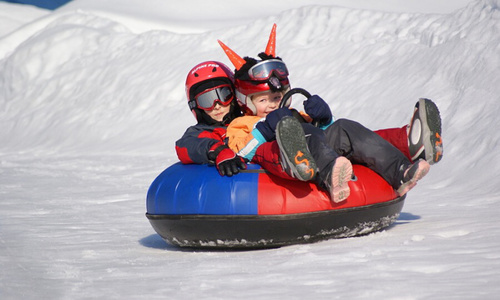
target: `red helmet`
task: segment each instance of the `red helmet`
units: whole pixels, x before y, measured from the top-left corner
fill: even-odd
[[[265,60],[254,62],[254,60],[247,58],[248,63],[240,70],[245,72],[237,72],[239,76],[236,77],[235,82],[235,86],[237,98],[240,105],[250,111],[255,115],[257,112],[255,106],[251,100],[251,96],[258,93],[272,91],[280,91],[284,93],[291,89],[288,77],[288,71],[286,70],[286,66],[281,60],[275,59]],[[275,62],[279,62],[286,72],[287,73],[279,73],[271,66],[268,71],[265,72],[263,78],[257,80],[248,75],[252,73],[252,68],[256,66],[262,66],[266,64],[271,65]]]
[[[277,92],[275,91],[287,92],[290,88],[287,68],[283,61],[275,55],[276,35],[276,25],[274,23],[265,51],[259,54],[261,61],[248,57],[242,58],[222,42],[218,41],[223,50],[235,67],[235,78],[234,82],[238,101],[241,106],[247,111],[256,115],[256,109],[251,100],[250,96],[257,93],[270,91]],[[286,106],[291,105],[289,100]]]
[[[230,68],[218,61],[207,61],[199,64],[192,68],[189,72],[186,79],[185,88],[189,107],[199,122],[200,120],[200,114],[203,108],[198,105],[196,98],[197,95],[207,90],[213,90],[219,87],[228,87],[234,93],[234,87],[233,83],[234,79],[234,75]]]

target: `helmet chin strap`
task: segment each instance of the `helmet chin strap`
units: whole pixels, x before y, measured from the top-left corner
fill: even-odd
[[[232,120],[233,119],[231,115],[233,114],[230,112],[228,112],[223,118],[221,122],[224,125],[229,125],[229,124]]]

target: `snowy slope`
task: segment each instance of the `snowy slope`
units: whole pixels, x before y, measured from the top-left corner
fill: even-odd
[[[16,30],[20,27],[49,13],[50,11],[32,6],[2,2],[0,2],[0,18],[2,26],[0,26],[0,38],[5,36]]]
[[[387,9],[393,1],[380,1],[380,6],[360,0],[348,7],[317,1],[310,5],[295,2],[257,18],[253,10],[249,19],[200,20],[199,28],[186,26],[189,14],[180,9],[177,22],[166,5],[156,10],[132,0],[118,9],[90,0],[75,1],[52,13],[27,19],[26,24],[0,39],[0,263],[0,299],[116,299],[271,298],[412,299],[494,299],[500,291],[500,232],[496,210],[500,197],[496,175],[500,170],[499,96],[500,92],[500,0],[479,0],[453,7],[444,1],[423,2],[421,9]],[[254,56],[263,50],[273,22],[278,24],[277,52],[291,69],[291,84],[321,95],[331,106],[335,116],[354,119],[373,129],[401,126],[408,122],[418,97],[429,97],[439,105],[443,119],[444,158],[407,198],[403,212],[395,227],[369,236],[252,252],[191,252],[167,246],[152,229],[144,215],[146,190],[157,174],[177,160],[172,145],[194,121],[183,94],[186,72],[198,62],[214,59],[229,63],[215,40],[220,39],[241,55]],[[202,1],[185,1],[184,6],[201,5]]]

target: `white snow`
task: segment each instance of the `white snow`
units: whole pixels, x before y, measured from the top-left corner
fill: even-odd
[[[254,1],[250,4],[216,1],[75,0],[54,12],[0,2],[0,245],[0,299],[457,299],[495,299],[500,291],[500,230],[498,212],[500,193],[496,176],[500,171],[500,15],[500,0],[450,1],[385,1]],[[322,96],[331,106],[335,116],[357,120],[372,129],[402,126],[408,122],[418,97],[429,97],[439,105],[443,119],[444,157],[408,196],[399,220],[387,230],[365,236],[269,250],[228,252],[188,251],[169,246],[155,233],[145,216],[145,196],[150,183],[164,169],[177,161],[173,144],[194,120],[187,106],[183,85],[188,70],[200,61],[216,59],[230,64],[215,40],[220,39],[241,55],[254,56],[264,49],[273,22],[278,24],[277,53],[291,69],[291,84]]]
[[[31,21],[43,16],[49,13],[49,10],[43,9],[28,5],[16,4],[9,3],[5,2],[0,2],[0,18],[1,22],[0,31],[0,38],[8,34]]]

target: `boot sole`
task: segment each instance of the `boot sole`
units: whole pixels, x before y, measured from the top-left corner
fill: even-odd
[[[279,146],[282,160],[286,160],[282,164],[289,166],[294,177],[302,181],[309,181],[315,179],[317,167],[314,159],[308,148],[303,129],[298,120],[292,117],[284,117],[278,124],[276,128],[276,139]]]
[[[426,151],[426,160],[431,164],[436,163],[442,159],[443,153],[443,147],[441,135],[441,119],[439,110],[435,103],[428,99],[423,98],[418,101],[424,102],[425,110],[425,124],[426,128],[430,134],[430,138],[423,140],[425,141],[424,146],[426,150],[430,148],[430,151]]]
[[[353,171],[351,162],[345,157],[338,157],[335,161],[332,171],[331,178],[331,199],[336,203],[342,202],[348,198],[350,194],[350,189],[348,183],[352,177]]]
[[[412,158],[414,162],[421,154],[424,150],[425,154],[424,159],[431,164],[437,163],[443,157],[443,148],[441,136],[441,119],[439,110],[435,104],[435,103],[428,99],[420,98],[419,101],[419,109],[418,120],[419,118],[422,134],[421,138],[423,145]]]

